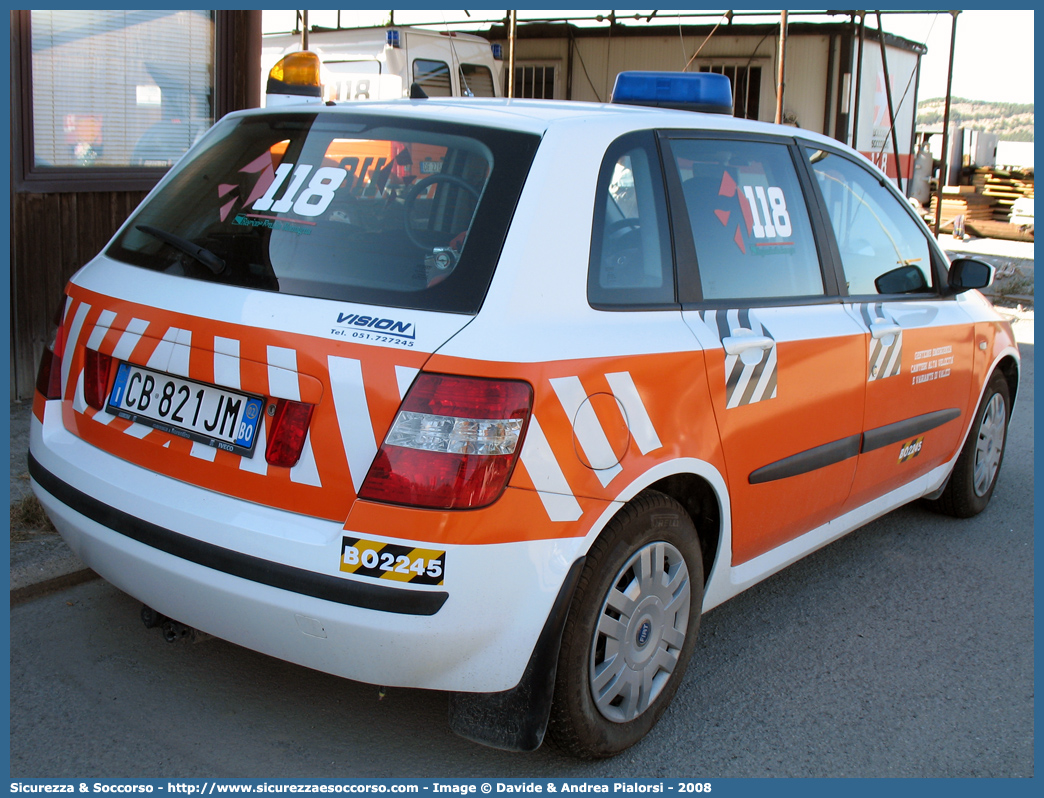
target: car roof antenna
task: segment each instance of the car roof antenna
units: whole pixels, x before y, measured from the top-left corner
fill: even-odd
[[[412,82],[410,89],[410,99],[427,99],[428,96],[423,89],[417,82]]]

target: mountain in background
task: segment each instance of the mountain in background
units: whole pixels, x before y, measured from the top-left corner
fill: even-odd
[[[1032,142],[1034,138],[1034,107],[1032,103],[1026,104],[982,101],[953,97],[951,101],[950,124],[997,134],[1001,141],[1015,141]],[[941,129],[945,108],[945,98],[933,98],[919,102],[916,125],[920,131],[935,126]]]

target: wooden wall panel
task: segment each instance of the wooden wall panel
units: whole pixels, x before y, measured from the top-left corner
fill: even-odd
[[[75,271],[102,250],[131,211],[144,197],[146,192],[79,192],[42,194],[20,193],[12,195],[12,271],[11,275],[12,329],[12,398],[26,399],[31,398],[39,358],[49,339],[52,321],[65,284]]]
[[[66,282],[75,271],[100,252],[148,192],[137,190],[82,190],[83,186],[69,185],[42,192],[19,180],[11,181],[11,399],[31,399],[41,352],[49,341],[53,318]],[[259,99],[261,34],[260,11],[221,10],[216,13],[216,45],[214,101],[218,118],[229,111],[258,106]],[[20,163],[23,158],[21,132],[23,79],[23,59],[20,22],[28,12],[11,11],[12,72],[15,83],[11,91],[12,163]]]

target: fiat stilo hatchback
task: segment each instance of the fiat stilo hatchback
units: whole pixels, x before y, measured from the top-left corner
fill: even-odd
[[[469,98],[278,106],[227,115],[171,170],[106,247],[68,282],[52,346],[43,357],[33,409],[30,468],[34,489],[64,538],[87,566],[144,604],[143,618],[200,630],[275,657],[362,682],[450,692],[449,726],[469,739],[511,750],[533,750],[545,738],[583,758],[614,755],[652,730],[683,679],[702,613],[877,516],[918,498],[958,517],[983,511],[996,486],[1018,382],[1019,356],[1009,325],[978,291],[993,279],[990,266],[967,258],[950,262],[892,182],[860,156],[831,139],[801,130],[733,119],[714,76],[624,74],[608,105]],[[664,98],[689,110],[655,108]]]

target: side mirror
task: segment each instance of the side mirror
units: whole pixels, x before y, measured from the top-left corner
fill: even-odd
[[[874,283],[878,294],[899,294],[928,292],[930,289],[921,270],[915,266],[904,265],[883,274],[876,278]]]
[[[992,284],[995,274],[995,270],[993,266],[982,261],[970,258],[958,258],[951,263],[948,278],[949,287],[953,293],[960,293],[972,289],[982,289]]]

